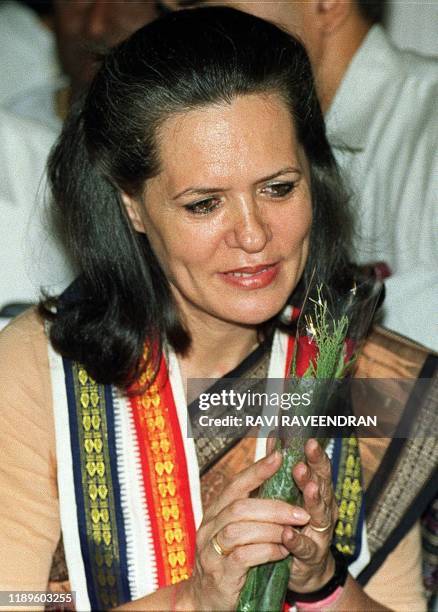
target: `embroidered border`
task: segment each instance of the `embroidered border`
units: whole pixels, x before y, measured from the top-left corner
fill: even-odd
[[[115,510],[120,507],[120,491],[117,472],[111,390],[95,382],[80,365],[64,360],[68,399],[75,487],[77,503],[77,514],[82,553],[86,570],[88,591],[92,609],[100,609],[116,606],[131,599],[127,577],[126,543],[121,515]]]
[[[350,563],[360,555],[360,542],[362,526],[364,518],[363,489],[362,483],[361,462],[357,437],[353,435],[347,438],[342,439],[339,458],[336,462],[335,487],[335,493],[339,509],[339,517],[335,527],[334,538],[335,545],[342,553],[351,558]]]
[[[162,358],[159,373],[153,384],[149,386],[153,373],[149,367],[139,382],[139,388],[148,387],[142,395],[131,396],[131,405],[139,441],[144,485],[151,520],[158,574],[159,587],[176,583],[189,577],[193,565],[196,533],[190,494],[189,479],[182,437],[164,358]]]

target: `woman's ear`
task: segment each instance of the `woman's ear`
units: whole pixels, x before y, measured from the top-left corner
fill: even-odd
[[[140,209],[141,205],[138,201],[133,198],[125,193],[122,193],[121,197],[126,211],[129,218],[135,230],[141,233],[145,233],[144,223],[142,218]]]

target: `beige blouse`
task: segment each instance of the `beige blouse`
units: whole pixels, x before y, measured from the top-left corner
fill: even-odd
[[[0,590],[46,590],[53,555],[60,537],[60,523],[58,501],[54,423],[46,339],[43,325],[34,310],[29,310],[10,324],[0,335],[0,572]],[[422,592],[420,531],[417,524],[400,542],[368,584],[366,590],[369,595],[396,612],[421,612],[427,609]],[[378,439],[361,445],[362,456],[368,470],[378,453]]]

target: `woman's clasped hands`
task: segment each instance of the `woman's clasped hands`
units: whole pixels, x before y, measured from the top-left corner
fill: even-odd
[[[334,571],[334,562],[329,550],[337,514],[337,509],[331,479],[330,460],[315,440],[309,440],[305,445],[306,462],[300,462],[293,469],[294,478],[303,494],[303,507],[293,506],[283,501],[254,498],[249,495],[278,470],[281,464],[281,453],[276,451],[239,473],[214,504],[208,508],[197,534],[197,547],[195,565],[192,577],[186,582],[179,585],[178,599],[181,603],[181,609],[206,610],[235,609],[249,568],[256,565],[280,560],[292,554],[290,589],[303,593],[317,590],[330,580]]]

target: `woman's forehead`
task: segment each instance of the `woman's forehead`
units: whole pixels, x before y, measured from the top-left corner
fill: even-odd
[[[232,179],[235,173],[244,174],[249,178],[273,174],[280,168],[301,163],[301,157],[295,134],[291,112],[278,94],[252,94],[235,98],[229,103],[208,105],[173,116],[164,122],[160,130],[159,151],[161,171],[166,174],[172,183],[187,179],[188,175],[202,181],[217,179]]]

